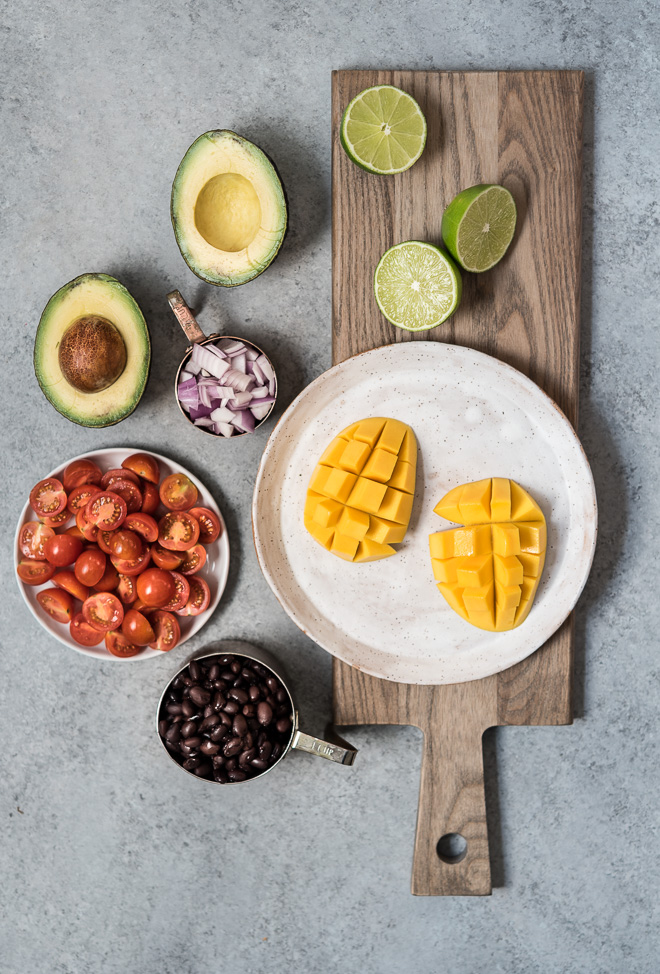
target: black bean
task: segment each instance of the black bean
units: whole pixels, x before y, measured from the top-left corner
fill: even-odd
[[[242,710],[242,714],[247,717],[254,717],[256,714],[256,708],[254,704],[248,703],[243,706]]]
[[[232,727],[233,721],[232,716],[228,713],[223,712],[219,715],[223,725],[228,728]]]
[[[220,665],[227,666],[231,664],[234,660],[234,656],[227,654],[220,657],[219,660]]]
[[[277,703],[283,703],[287,702],[287,692],[282,688],[277,691],[276,696]]]
[[[279,734],[286,734],[290,730],[291,726],[291,720],[289,716],[285,717],[282,717],[276,721],[276,728]]]
[[[266,684],[269,690],[274,693],[279,689],[279,682],[274,676],[270,675],[266,677]]]
[[[257,744],[260,748],[260,746],[267,741],[267,735],[264,730],[260,730],[257,736]]]
[[[235,677],[234,672],[230,669],[226,669],[221,672],[220,677],[223,681],[228,683],[232,683]]]
[[[224,757],[231,758],[238,754],[242,749],[242,742],[240,738],[234,737],[225,744],[223,749]]]
[[[228,692],[228,696],[242,706],[247,703],[249,698],[247,693],[244,689],[233,687]]]
[[[170,686],[171,690],[176,690],[181,689],[184,685],[183,679],[182,679],[181,675],[177,675],[172,682]]]
[[[198,748],[202,741],[202,737],[197,736],[185,738],[185,746],[190,749],[194,749]]]
[[[244,745],[246,749],[251,749],[255,743],[254,738],[252,733],[248,731],[244,737]]]
[[[192,720],[187,720],[181,727],[181,737],[188,738],[195,734],[198,726],[196,722]]]
[[[199,686],[193,686],[190,690],[189,695],[191,700],[200,707],[204,707],[210,702],[210,695],[209,691]]]
[[[226,697],[219,691],[214,694],[213,701],[213,707],[215,711],[220,711],[224,706],[226,702]]]
[[[180,729],[178,724],[174,724],[166,731],[165,737],[167,741],[173,744],[178,742],[180,738]]]
[[[209,717],[213,712],[214,714],[214,709],[212,705],[208,704],[205,708],[203,712],[203,714],[204,718],[205,718]]]
[[[227,684],[225,680],[217,679],[213,681],[213,688],[221,692],[225,692],[227,688]]]
[[[199,765],[196,769],[192,772],[199,777],[210,777],[212,774],[212,766],[207,763]]]
[[[247,720],[248,726],[253,734],[258,734],[259,730],[259,724],[256,717],[248,717]]]
[[[233,782],[237,782],[246,780],[247,776],[245,772],[238,769],[227,772],[229,781]]]
[[[229,700],[225,705],[223,709],[225,713],[232,715],[232,716],[239,712],[240,708],[239,704],[233,700]]]
[[[206,729],[211,728],[217,725],[221,721],[217,713],[211,713],[210,715],[206,716],[202,722],[201,727],[202,729]]]
[[[183,763],[184,769],[191,771],[195,769],[203,760],[202,756],[196,755],[186,759]]]
[[[178,755],[180,753],[179,749],[178,744],[165,741],[165,746],[170,753]]]
[[[254,757],[250,762],[252,767],[259,771],[263,771],[267,769],[268,765],[267,761],[261,758]]]
[[[273,746],[270,760],[272,764],[279,758],[282,753],[283,748],[280,742],[273,743]]]
[[[259,699],[260,693],[259,688],[255,685],[251,685],[248,689],[248,693],[250,701],[254,703]]]
[[[197,661],[193,660],[189,665],[188,669],[191,676],[195,682],[200,682],[204,674],[200,665]]]
[[[239,755],[238,760],[239,767],[245,770],[246,765],[255,757],[257,752],[254,748],[250,748]]]
[[[235,737],[243,738],[247,731],[247,723],[244,716],[239,713],[234,717],[233,726],[233,732]]]
[[[225,769],[228,771],[235,769],[237,766],[237,759],[232,757],[225,760]]]
[[[226,736],[227,732],[227,728],[222,724],[212,730],[210,735],[210,739],[215,742],[222,740]]]
[[[218,753],[220,749],[220,746],[210,741],[203,741],[200,746],[200,750],[202,753],[210,756]]]
[[[242,668],[242,664],[238,660],[234,660],[230,665],[230,668],[234,675],[236,675],[240,672]]]
[[[209,680],[213,681],[218,680],[220,676],[221,668],[218,663],[213,663],[209,668],[208,672],[208,676]]]
[[[164,737],[169,727],[169,722],[165,719],[159,720],[158,727],[159,733],[161,737]]]
[[[254,680],[254,674],[248,669],[244,667],[241,671],[241,675],[244,681],[249,684]]]
[[[257,718],[259,723],[264,727],[269,725],[273,717],[273,710],[267,701],[261,701],[257,707]]]
[[[182,704],[182,713],[188,718],[195,716],[197,712],[197,709],[193,702],[189,699],[185,699]]]
[[[167,712],[172,715],[177,715],[182,713],[182,705],[179,703],[169,703],[166,707]]]
[[[273,747],[270,741],[265,741],[259,745],[259,757],[265,761],[266,761],[270,758]]]

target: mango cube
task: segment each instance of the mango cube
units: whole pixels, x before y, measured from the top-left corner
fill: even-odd
[[[463,489],[463,485],[451,489],[434,508],[434,513],[448,520],[456,522],[460,522],[461,518],[459,507],[459,502]]]
[[[403,541],[407,530],[407,526],[388,521],[377,516],[371,514],[369,529],[366,536],[369,539],[381,544],[386,544],[399,543]]]
[[[430,535],[429,539],[431,558],[449,559],[454,557],[454,531],[442,531]]]
[[[453,563],[458,584],[466,588],[481,588],[493,582],[493,571],[492,558],[490,554],[455,559]]]
[[[504,557],[514,556],[520,553],[521,547],[518,525],[510,523],[497,523],[492,525],[492,544],[493,552]]]
[[[317,523],[311,519],[306,519],[305,524],[306,528],[315,540],[325,548],[329,550],[335,533],[334,528],[326,528],[322,527]]]
[[[343,441],[343,448],[339,459],[335,463],[343,469],[357,475],[361,472],[370,454],[369,446],[365,443],[354,440],[349,442]]]
[[[315,469],[310,480],[309,489],[307,490],[320,494],[325,494],[325,486],[329,476],[333,468],[319,464]]]
[[[539,554],[545,551],[547,543],[547,539],[546,526],[544,522],[530,523],[521,523],[517,525],[520,535],[520,545],[521,551],[530,553]]]
[[[516,608],[521,600],[521,585],[513,585],[507,586],[499,585],[497,589],[496,598],[497,605],[505,609]]]
[[[358,425],[353,438],[366,443],[373,449],[378,439],[386,424],[386,420],[382,418],[371,418],[361,421]]]
[[[408,429],[405,435],[398,455],[400,460],[416,466],[417,458],[417,446],[416,439],[411,429]]]
[[[312,519],[322,527],[332,527],[337,524],[342,510],[342,505],[337,501],[331,498],[324,497],[319,500],[316,505]]]
[[[490,527],[487,525],[476,525],[474,526],[454,529],[452,533],[454,537],[454,555],[457,557],[463,557],[478,556],[490,553],[491,549],[491,540]]]
[[[379,510],[387,490],[387,486],[382,484],[359,476],[348,499],[350,506],[364,511],[370,513],[376,514]]]
[[[511,484],[511,521],[544,521],[544,517],[540,508],[534,499],[519,485],[512,481]]]
[[[494,553],[494,575],[496,582],[503,586],[522,585],[524,570],[519,556],[512,556],[504,557]]]
[[[464,486],[459,501],[459,508],[461,521],[466,524],[476,524],[490,521],[491,480],[487,479],[469,484]]]
[[[341,515],[337,529],[339,533],[361,541],[366,535],[369,528],[370,519],[368,514],[362,511],[340,506]]]
[[[494,522],[502,522],[511,520],[511,481],[505,478],[492,478],[491,505],[491,520]]]
[[[389,486],[403,491],[407,493],[414,494],[415,488],[415,467],[411,464],[403,460],[399,460],[396,465],[393,473],[389,480]]]
[[[357,562],[369,562],[382,559],[395,553],[395,549],[388,545],[380,544],[372,540],[366,538],[359,543],[357,554],[354,559]]]
[[[332,468],[325,482],[323,493],[332,498],[342,503],[346,503],[355,483],[357,479],[355,475],[337,468]]]
[[[413,495],[396,490],[388,486],[383,500],[377,512],[380,517],[407,525],[412,511]]]
[[[397,455],[376,447],[371,454],[362,472],[364,477],[383,483],[389,483],[397,463]]]
[[[432,558],[432,567],[434,579],[438,582],[453,584],[457,583],[457,563],[460,559],[452,559],[444,560]]]
[[[335,532],[330,549],[336,555],[346,560],[353,561],[357,551],[359,543],[357,539]]]
[[[522,567],[524,575],[535,578],[539,576],[543,568],[544,556],[532,553],[522,552],[516,557]]]
[[[392,453],[396,456],[400,455],[401,448],[405,437],[409,429],[405,424],[397,420],[389,419],[386,422],[377,444],[378,448]]]
[[[347,445],[347,441],[337,435],[331,442],[322,455],[319,462],[329,466],[334,466],[338,465],[340,459]]]
[[[449,604],[458,614],[467,620],[467,612],[463,600],[463,588],[456,583],[439,583],[438,588],[441,592]]]

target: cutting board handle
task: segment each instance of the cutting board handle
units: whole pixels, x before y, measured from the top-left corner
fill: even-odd
[[[432,688],[422,728],[424,734],[419,803],[411,888],[415,895],[488,895],[492,892],[484,784],[483,749],[484,715],[469,697],[464,684]]]

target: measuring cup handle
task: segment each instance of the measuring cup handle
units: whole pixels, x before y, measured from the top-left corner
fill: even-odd
[[[328,760],[350,766],[354,763],[358,751],[345,741],[340,738],[336,734],[332,733],[338,743],[332,743],[312,736],[296,730],[290,747],[322,757]],[[326,736],[330,736],[329,729],[326,732]]]
[[[174,290],[167,295],[168,302],[188,340],[193,343],[202,342],[206,337],[197,322],[191,310],[178,290]]]

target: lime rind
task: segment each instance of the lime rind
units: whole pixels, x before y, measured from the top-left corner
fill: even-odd
[[[506,188],[496,184],[486,184],[468,188],[457,195],[445,210],[442,221],[442,238],[448,250],[463,269],[472,272],[483,272],[495,266],[506,253],[515,233],[517,213],[515,203],[511,194]]]
[[[408,94],[393,86],[381,85],[366,89],[353,98],[344,112],[340,129],[340,141],[346,153],[353,162],[367,172],[382,175],[399,173],[407,170],[419,159],[425,147],[427,131],[426,121],[417,102]]]
[[[391,248],[381,257],[374,276],[374,292],[377,303],[384,316],[395,326],[413,332],[426,331],[442,323],[454,313],[460,301],[462,286],[460,273],[449,255],[434,245],[420,241],[407,241]]]

